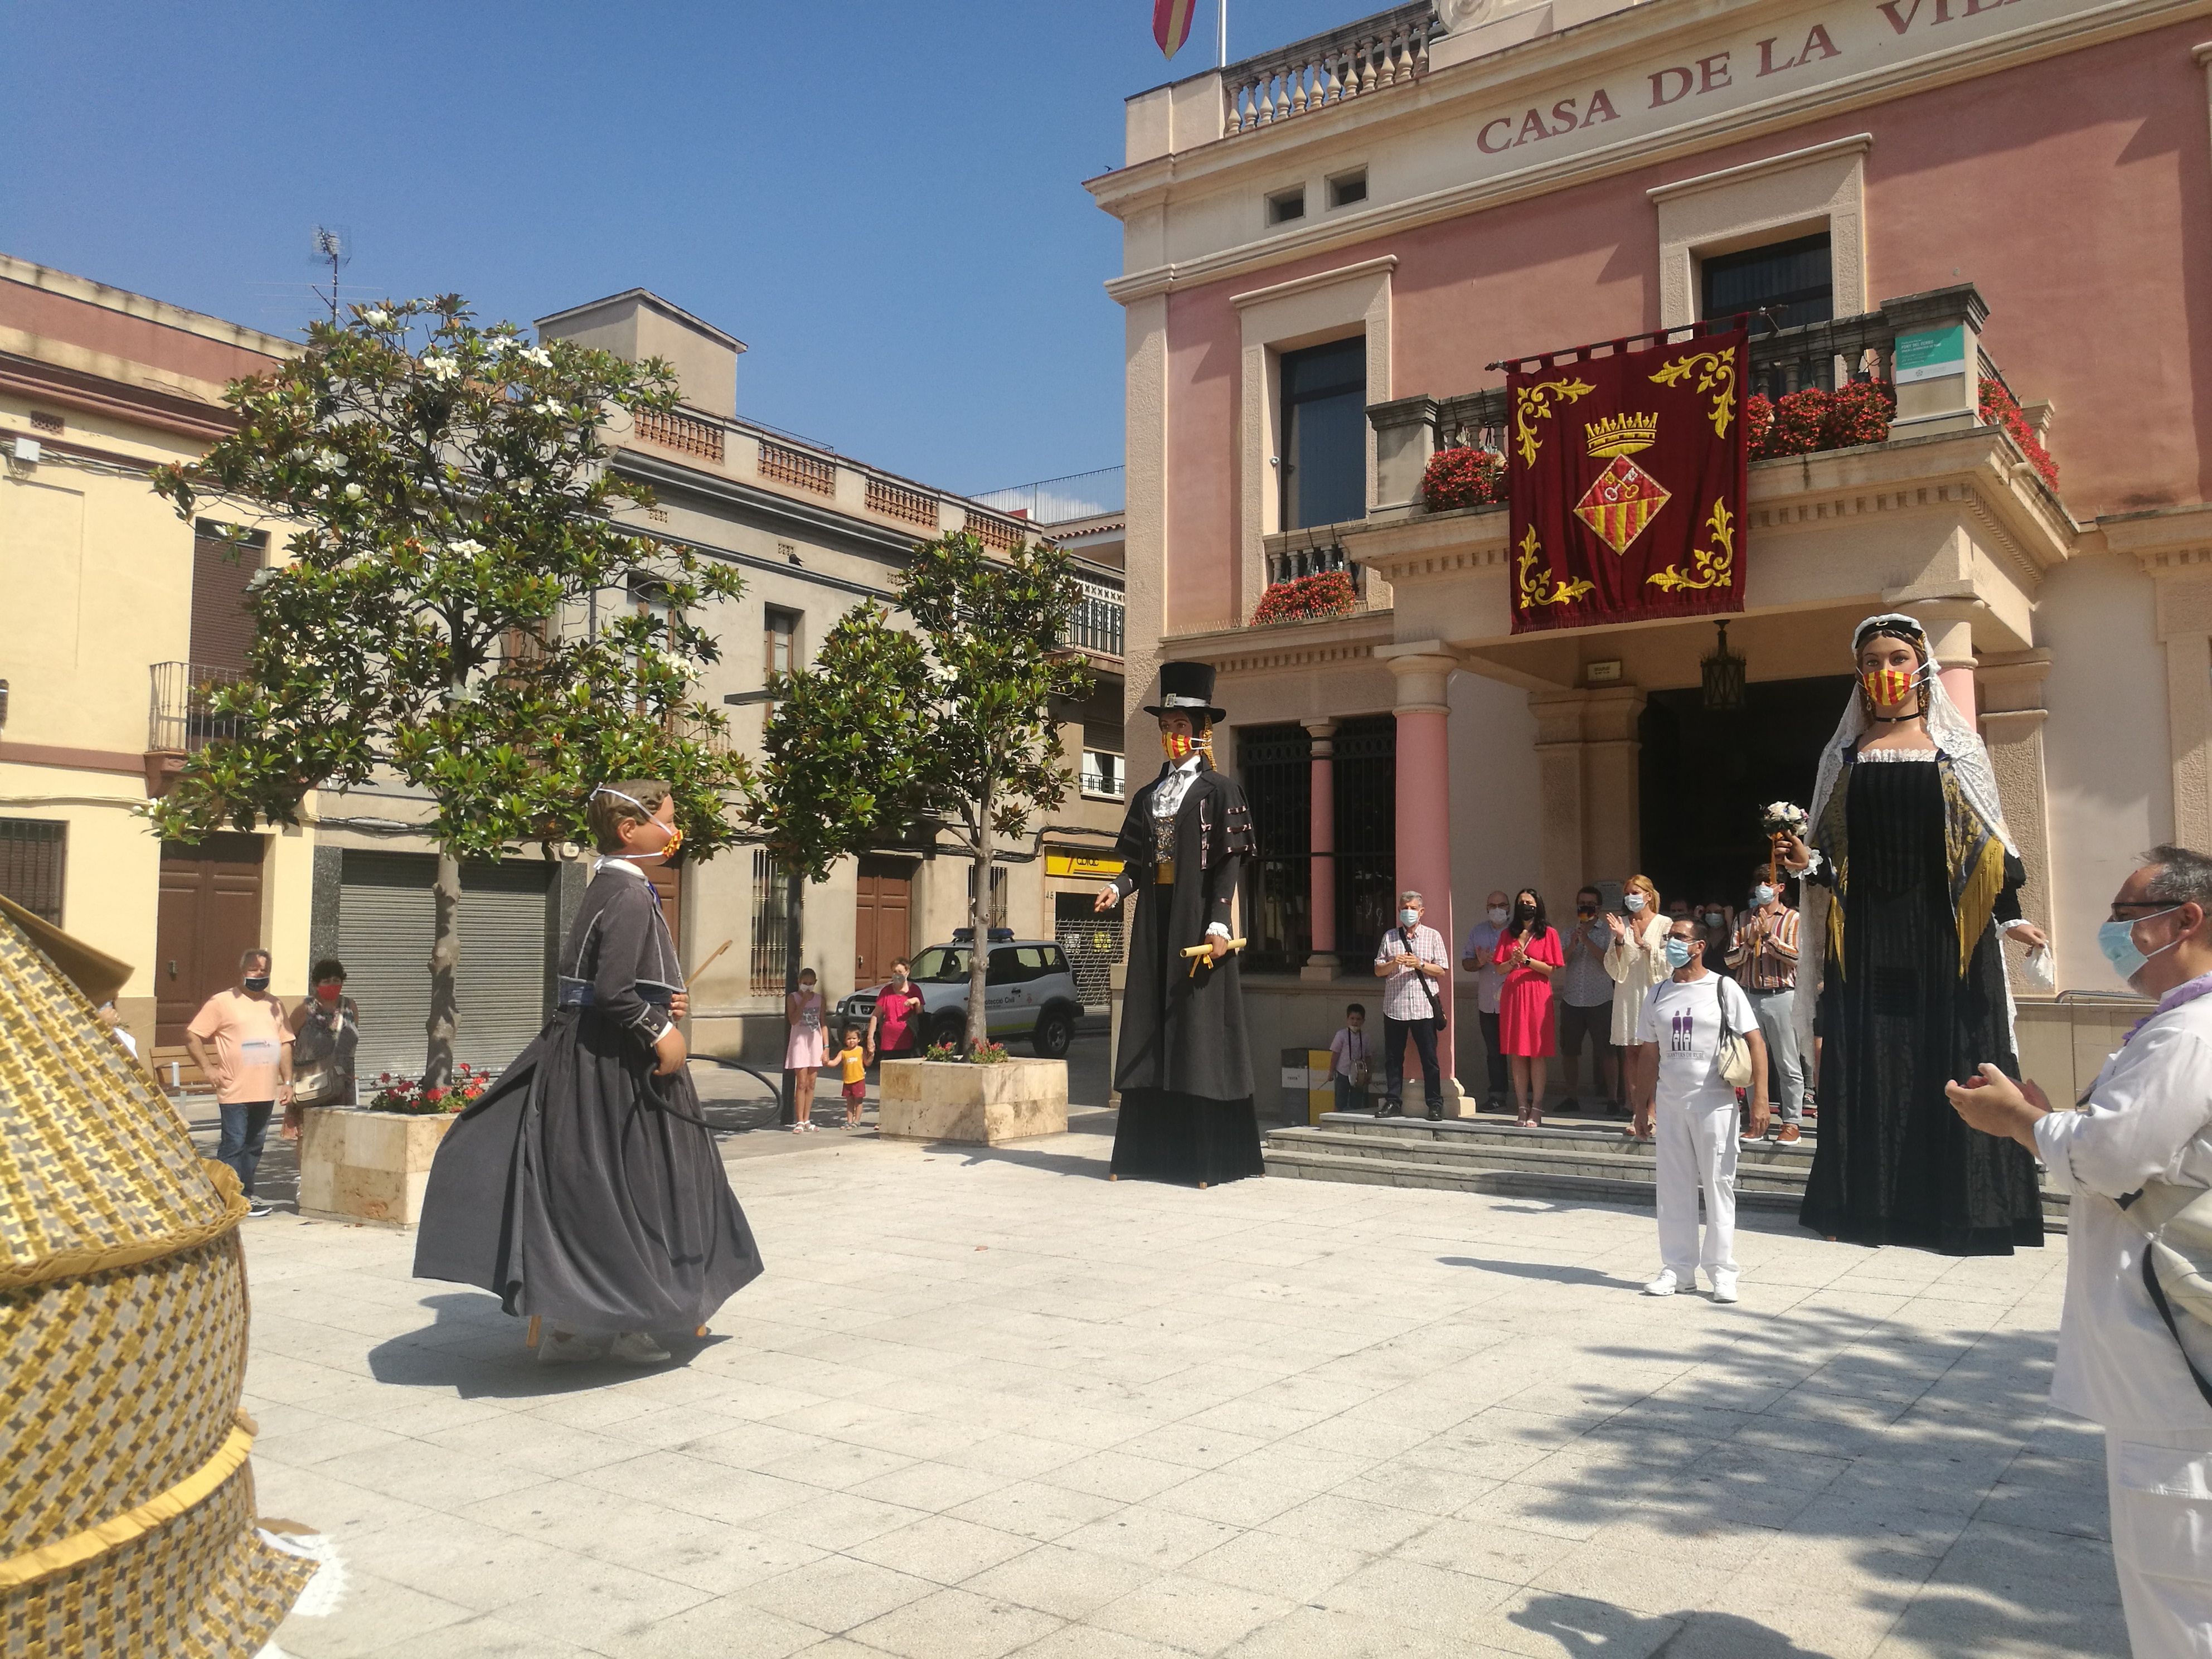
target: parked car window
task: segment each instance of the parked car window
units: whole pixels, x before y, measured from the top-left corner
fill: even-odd
[[[1021,978],[1026,981],[1039,978],[1048,970],[1047,951],[1041,946],[1024,946],[1018,950],[1017,956],[1021,969]]]
[[[927,984],[964,983],[968,979],[971,969],[969,949],[963,946],[933,946],[921,952],[913,964],[913,976],[919,982]]]
[[[1067,963],[1062,950],[1055,945],[1043,947],[1044,970],[1050,975],[1069,972]]]
[[[1016,951],[1011,949],[997,949],[991,952],[988,967],[987,985],[1008,985],[1019,982],[1029,976],[1018,963]]]

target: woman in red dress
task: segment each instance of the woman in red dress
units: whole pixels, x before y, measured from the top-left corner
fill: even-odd
[[[1498,1018],[1501,1048],[1508,1058],[1520,1126],[1541,1127],[1548,1058],[1555,1052],[1552,974],[1565,963],[1558,933],[1547,924],[1543,898],[1534,888],[1523,888],[1516,894],[1511,915],[1497,946],[1495,960],[1505,974],[1499,994]]]

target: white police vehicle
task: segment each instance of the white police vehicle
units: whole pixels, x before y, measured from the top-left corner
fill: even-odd
[[[989,929],[986,988],[988,1030],[994,1042],[1027,1035],[1036,1054],[1048,1059],[1065,1056],[1084,1010],[1064,951],[1055,941],[1017,939],[1010,928]],[[972,929],[956,929],[951,943],[928,946],[913,956],[911,980],[923,999],[925,1029],[930,1043],[964,1044],[972,954]],[[880,985],[858,990],[838,1003],[835,1019],[864,1025],[872,1013]]]

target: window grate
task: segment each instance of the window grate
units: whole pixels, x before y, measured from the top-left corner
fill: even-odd
[[[64,822],[0,817],[0,892],[39,917],[58,927],[63,925],[67,824]]]
[[[766,849],[755,848],[752,856],[752,917],[750,938],[750,989],[757,994],[777,994],[785,988],[789,935],[787,877]]]
[[[1237,732],[1237,761],[1252,814],[1257,852],[1252,862],[1244,923],[1248,964],[1258,971],[1293,972],[1302,967],[1311,951],[1310,897],[1310,738],[1302,725],[1288,724],[1243,729]]]
[[[1334,885],[1340,956],[1352,962],[1372,949],[1391,921],[1395,910],[1395,719],[1387,714],[1343,720],[1334,735],[1334,826],[1337,853]]]

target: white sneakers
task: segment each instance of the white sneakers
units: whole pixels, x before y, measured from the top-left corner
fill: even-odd
[[[1696,1288],[1694,1272],[1686,1281],[1669,1268],[1662,1270],[1643,1287],[1643,1294],[1650,1297],[1672,1297],[1679,1292],[1692,1293]],[[1732,1272],[1713,1274],[1712,1300],[1720,1304],[1735,1304],[1738,1302],[1737,1275]]]
[[[672,1357],[669,1352],[659,1346],[651,1334],[641,1331],[619,1334],[613,1340],[609,1350],[609,1357],[620,1363],[636,1365],[653,1364],[669,1360]]]
[[[575,1333],[556,1325],[549,1325],[543,1330],[536,1353],[539,1364],[579,1363],[605,1358],[631,1365],[649,1365],[668,1361],[672,1356],[647,1333],[641,1332],[623,1333],[611,1339]]]

